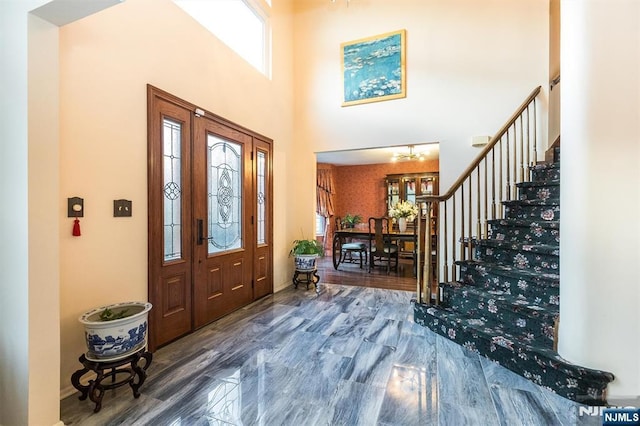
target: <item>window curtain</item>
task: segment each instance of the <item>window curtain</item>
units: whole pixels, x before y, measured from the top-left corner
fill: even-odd
[[[317,190],[316,188],[317,201],[316,212],[326,218],[332,217],[334,213],[333,190],[333,175],[331,169],[319,169],[317,172]]]
[[[331,169],[317,169],[317,182],[316,193],[317,199],[316,212],[325,218],[325,226],[323,238],[323,245],[326,251],[330,245],[331,232],[330,229],[330,217],[334,215],[334,193],[333,174]]]

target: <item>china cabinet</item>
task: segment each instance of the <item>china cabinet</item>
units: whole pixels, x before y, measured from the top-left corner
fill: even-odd
[[[415,204],[417,196],[432,195],[439,195],[439,173],[435,172],[423,172],[421,173],[391,174],[387,175],[385,180],[387,193],[386,200],[386,207],[387,211],[399,201],[408,201]],[[432,210],[428,221],[431,244],[432,251],[436,249],[436,242],[437,236],[436,229],[438,209],[436,203]],[[413,243],[403,242],[400,248],[400,257],[416,256]],[[423,222],[423,226],[427,223],[426,212],[426,206],[423,206],[420,217]],[[413,223],[409,222],[409,226],[416,232]],[[424,258],[418,263],[422,264]],[[431,267],[435,267],[434,263]]]
[[[387,210],[400,201],[409,201],[415,204],[417,196],[426,195],[438,195],[438,172],[424,172],[422,173],[392,174],[387,175],[385,180],[387,193],[386,202],[386,208]],[[423,216],[427,213],[423,211]]]

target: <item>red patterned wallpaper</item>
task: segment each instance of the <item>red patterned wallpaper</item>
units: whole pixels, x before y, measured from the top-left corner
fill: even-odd
[[[363,224],[367,222],[368,218],[386,215],[386,190],[384,180],[387,174],[415,173],[426,172],[439,172],[439,160],[422,162],[417,161],[411,162],[377,164],[371,165],[349,166],[339,166],[322,163],[317,163],[317,169],[331,169],[333,173],[335,195],[334,200],[335,215],[331,219],[327,236],[327,240],[324,244],[326,250],[330,251],[333,234],[335,216],[345,217],[346,213],[362,215]]]
[[[409,162],[351,166],[338,166],[322,164],[318,164],[318,168],[332,168],[334,172],[335,195],[335,215],[344,216],[348,213],[361,215],[365,223],[370,216],[384,216],[386,212],[386,190],[384,180],[387,174],[430,172],[439,172],[439,162],[435,160],[425,162],[415,161]]]

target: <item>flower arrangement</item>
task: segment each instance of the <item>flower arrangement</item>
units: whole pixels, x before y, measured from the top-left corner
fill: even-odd
[[[408,221],[412,221],[418,214],[418,207],[410,201],[400,201],[391,207],[388,212],[389,216],[397,219],[400,218],[406,218]]]

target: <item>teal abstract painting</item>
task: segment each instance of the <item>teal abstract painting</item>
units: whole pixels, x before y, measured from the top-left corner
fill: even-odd
[[[400,30],[341,44],[344,97],[343,106],[401,98],[406,97],[405,52],[405,30]]]

